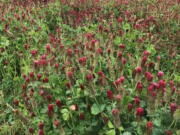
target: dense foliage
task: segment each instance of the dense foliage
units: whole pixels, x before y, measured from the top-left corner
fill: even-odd
[[[180,133],[180,27],[179,10],[180,4],[179,0],[71,0],[0,0],[0,11],[1,15],[0,24],[0,112],[0,135],[81,135],[179,135]]]

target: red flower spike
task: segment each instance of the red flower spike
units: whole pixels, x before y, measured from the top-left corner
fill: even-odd
[[[50,102],[52,98],[50,94],[49,93],[46,97],[49,102]]]
[[[56,100],[56,105],[59,107],[61,107],[61,101],[60,100]]]
[[[41,97],[42,96],[44,95],[44,91],[41,90],[40,93]]]
[[[86,88],[82,85],[84,84],[80,84],[81,91],[82,90],[84,90]]]
[[[90,81],[92,77],[91,76],[89,73],[86,77],[86,80],[89,81]]]
[[[128,103],[127,107],[129,112],[133,111],[132,110],[132,104],[130,103]]]
[[[55,120],[55,121],[54,123],[57,128],[59,125],[59,120]]]
[[[171,130],[168,130],[167,133],[167,135],[171,135]]]
[[[140,104],[140,100],[137,96],[135,99],[135,105],[139,106],[138,105]]]
[[[30,134],[33,134],[34,132],[35,131],[31,128],[28,129],[28,130]]]
[[[32,117],[36,116],[35,115],[34,112],[31,112],[30,115]]]
[[[108,119],[107,117],[103,117],[104,124],[105,123],[109,120]]]
[[[146,125],[146,128],[150,131],[152,131],[153,125],[151,121],[148,121]]]
[[[43,129],[44,125],[41,121],[39,124],[39,129]]]
[[[46,46],[46,50],[49,51],[51,50],[50,44],[47,44]]]
[[[44,135],[44,132],[41,128],[39,131],[39,135]]]
[[[118,112],[118,110],[117,109],[113,109],[112,111],[112,115],[116,115]]]
[[[116,97],[116,100],[119,100],[117,101],[121,100],[121,97],[119,93]]]
[[[84,120],[85,118],[84,114],[82,113],[80,113],[80,120]]]
[[[119,79],[120,84],[121,83],[124,83],[124,77],[122,75]]]
[[[137,110],[136,115],[140,117],[142,117],[144,111],[140,106]]]
[[[112,90],[107,90],[108,99],[113,99],[114,97],[112,92],[110,91]]]
[[[48,107],[48,109],[50,112],[54,112],[54,109],[53,104],[49,104]]]
[[[18,106],[19,105],[19,101],[17,100],[15,100],[14,103],[15,106]]]
[[[171,113],[175,112],[176,110],[176,105],[173,103],[171,103],[170,108]]]
[[[159,71],[157,75],[159,79],[164,75],[164,72],[160,71]]]

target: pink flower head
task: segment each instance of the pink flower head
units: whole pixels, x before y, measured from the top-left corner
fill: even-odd
[[[151,22],[154,18],[155,17],[151,15],[149,18],[149,19]]]
[[[81,91],[82,90],[84,90],[86,88],[82,85],[84,84],[80,84]]]
[[[110,54],[111,53],[111,49],[109,48],[108,47],[107,53]]]
[[[39,129],[43,129],[44,125],[41,121],[39,124]]]
[[[140,117],[143,115],[144,110],[140,107],[137,109],[136,115]]]
[[[135,104],[138,105],[139,105],[140,101],[140,100],[137,96],[135,99]]]
[[[124,49],[125,47],[125,45],[124,44],[120,44],[119,47],[120,48]]]
[[[70,57],[72,54],[72,50],[71,49],[67,49],[67,53]]]
[[[39,131],[39,135],[44,135],[44,132],[41,128]]]
[[[83,59],[81,58],[79,58],[79,63],[83,63]]]
[[[158,84],[160,84],[158,85],[163,88],[167,85],[166,84],[164,80],[160,80]]]
[[[159,56],[157,56],[157,60],[160,61],[161,57]]]
[[[59,46],[61,50],[62,49],[64,48],[64,45],[61,45]]]
[[[157,75],[159,79],[164,75],[164,72],[160,71],[159,71]]]
[[[142,52],[145,54],[143,55],[149,56],[151,54],[149,53],[151,52],[147,51]]]
[[[107,90],[108,99],[113,99],[114,97],[112,92],[110,91],[112,90]]]
[[[135,70],[140,73],[142,72],[142,69],[143,68],[139,67]]]
[[[113,109],[112,111],[112,115],[116,115],[118,112],[118,110],[117,109]]]
[[[127,61],[124,57],[123,60],[123,64],[125,65]]]
[[[117,87],[119,86],[120,82],[119,80],[115,80],[115,83]]]
[[[148,121],[146,125],[146,127],[150,132],[152,130],[153,126],[152,122],[150,121]]]
[[[132,104],[130,103],[129,102],[127,106],[128,110],[128,111],[132,111]]]
[[[101,48],[97,48],[97,52],[102,55],[103,54],[103,50]]]
[[[116,100],[119,101],[121,100],[121,97],[119,93],[116,97]]]
[[[27,77],[26,74],[23,74],[23,78],[26,78]]]
[[[46,50],[49,51],[51,50],[50,44],[47,44],[46,46]]]
[[[146,78],[147,77],[151,75],[149,72],[145,72],[144,74]]]
[[[49,81],[48,77],[45,77],[43,80],[44,83],[48,83]]]
[[[118,58],[122,58],[123,53],[121,51],[120,53],[119,51]]]
[[[68,77],[72,77],[72,72],[68,72]]]
[[[58,68],[59,66],[58,62],[57,64],[56,62],[54,65],[55,68]]]
[[[122,17],[119,17],[118,20],[119,23],[122,22],[123,18],[122,20]]]
[[[90,39],[91,38],[91,34],[89,33],[86,34],[87,39]]]
[[[149,75],[148,77],[148,81],[151,82],[153,80],[154,76],[153,75]]]
[[[103,120],[105,124],[108,120],[108,118],[104,116],[103,119]]]
[[[172,113],[176,111],[176,105],[173,103],[171,103],[170,108],[170,110]]]
[[[89,73],[86,77],[86,80],[89,81],[92,79],[91,73],[90,75]]]
[[[41,97],[42,96],[44,95],[44,91],[41,90],[40,93]]]
[[[150,33],[148,34],[149,38],[150,40],[152,36],[152,33]]]
[[[50,94],[49,93],[46,97],[48,101],[51,101],[52,98]]]
[[[67,88],[70,88],[70,83],[69,82],[65,82],[67,83],[65,84]]]
[[[29,78],[25,78],[25,81],[28,82],[29,82]]]
[[[171,92],[173,95],[176,90],[176,87],[174,87],[176,86],[172,87]]]
[[[17,106],[19,105],[19,100],[16,99],[14,102],[14,105]]]
[[[124,33],[123,32],[122,30],[119,30],[119,34],[120,36]]]
[[[59,107],[61,107],[61,101],[60,100],[56,100],[56,105]]]
[[[99,29],[101,32],[103,28],[102,25],[99,25]]]
[[[48,110],[51,112],[54,112],[53,104],[49,104],[48,106]]]
[[[100,70],[98,73],[99,76],[102,76],[103,74],[102,70],[101,72]]]
[[[34,73],[32,72],[29,73],[29,74],[32,79],[34,77]]]
[[[28,130],[30,134],[33,134],[34,132],[35,131],[31,128],[28,129]]]
[[[129,16],[130,16],[130,12],[128,11],[126,11],[126,15]]]
[[[154,90],[152,93],[153,97],[156,97],[157,94]]]
[[[138,82],[137,85],[137,89],[140,93],[142,90],[143,86],[141,82]]]
[[[83,57],[83,62],[86,62],[87,61],[87,57]]]
[[[124,83],[124,77],[122,75],[119,79],[120,84],[121,83]]]
[[[148,59],[147,55],[146,57],[145,55],[142,60],[143,63],[146,63]]]
[[[95,45],[95,40],[91,40],[91,44],[94,45]]]
[[[148,88],[148,92],[152,92],[153,88],[153,86],[151,84]]]
[[[171,135],[171,130],[168,130],[167,133],[167,135]]]
[[[149,65],[150,68],[154,67],[155,63],[154,65],[154,62],[150,62]]]
[[[112,22],[109,23],[112,28]]]
[[[59,120],[55,120],[55,121],[54,123],[57,128],[59,125]]]
[[[169,85],[172,85],[170,86],[174,85],[174,82],[173,81],[169,81]]]
[[[80,113],[80,120],[84,120],[85,118],[84,113]]]
[[[30,115],[32,117],[36,116],[35,115],[34,112],[31,112]]]

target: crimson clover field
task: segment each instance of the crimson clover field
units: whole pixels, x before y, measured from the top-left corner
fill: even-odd
[[[0,112],[0,135],[180,135],[180,17],[180,0],[0,0]]]

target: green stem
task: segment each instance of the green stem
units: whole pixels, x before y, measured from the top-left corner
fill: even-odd
[[[170,129],[175,122],[175,120],[173,120],[173,121],[169,127],[167,128]]]

